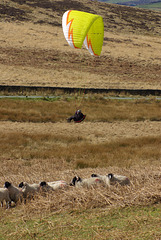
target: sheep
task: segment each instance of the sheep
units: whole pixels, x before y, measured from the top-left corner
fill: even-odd
[[[118,175],[110,173],[109,172],[108,177],[110,181],[110,184],[113,184],[118,183],[123,186],[124,185],[130,185],[130,181],[129,178],[125,177],[127,176]]]
[[[82,179],[78,176],[75,176],[72,180],[70,184],[70,186],[81,187],[88,187],[88,188],[95,185],[102,183],[104,182],[99,178],[97,177]]]
[[[41,189],[47,191],[50,190],[55,190],[63,188],[68,186],[68,183],[66,181],[60,180],[59,181],[49,182],[42,181],[40,184],[40,186],[43,188]]]
[[[45,181],[44,181],[40,182],[40,184],[41,190],[46,191],[50,191],[55,190]]]
[[[29,184],[26,182],[22,182],[19,184],[19,188],[22,188],[22,192],[24,200],[24,203],[26,203],[26,198],[29,197],[29,198],[34,197],[32,196],[40,190],[40,185],[35,183],[33,184]]]
[[[16,204],[20,198],[21,201],[22,199],[21,200],[22,192],[16,187],[9,182],[7,182],[9,181],[5,182],[4,187],[8,189],[9,193],[10,201],[11,199],[10,204],[11,206],[11,200],[12,201]]]
[[[130,183],[130,181],[126,176],[118,175],[110,173],[106,175],[92,174],[91,177],[100,177],[108,186],[118,183],[121,185],[129,185]]]
[[[106,175],[92,174],[91,177],[96,178],[96,177],[101,179],[104,183],[106,187],[110,187],[110,181],[107,175]]]
[[[9,196],[9,192],[8,189],[2,188],[0,188],[0,195],[1,207],[3,207],[3,202],[5,199],[6,203],[6,208],[9,208],[10,204],[8,204],[12,201],[11,200]]]

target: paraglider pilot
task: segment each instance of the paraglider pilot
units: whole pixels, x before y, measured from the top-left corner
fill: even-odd
[[[78,123],[84,120],[86,116],[87,115],[85,115],[80,111],[82,110],[77,110],[74,115],[74,116],[69,117],[67,120],[67,122],[71,122],[72,120],[77,123]]]

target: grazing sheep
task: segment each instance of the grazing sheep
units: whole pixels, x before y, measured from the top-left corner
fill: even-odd
[[[54,190],[49,184],[48,186],[48,183],[44,181],[40,182],[40,184],[41,190],[45,191],[49,191]]]
[[[83,187],[89,187],[99,184],[104,182],[100,179],[101,178],[96,177],[84,179],[79,178],[81,177],[75,176],[72,180],[70,184],[70,186]]]
[[[109,175],[108,173],[108,177],[110,181],[110,184],[120,183],[118,184],[122,185],[130,185],[130,181],[126,176],[118,175],[110,173]]]
[[[11,200],[9,196],[9,192],[8,189],[2,188],[0,188],[0,195],[1,207],[3,207],[3,202],[5,199],[6,203],[6,208],[10,208],[9,207]]]
[[[68,186],[67,182],[62,180],[58,180],[60,181],[48,182],[46,182],[44,181],[40,183],[40,187],[41,186],[43,190],[47,191],[51,190],[55,190],[63,188]]]
[[[104,183],[107,188],[107,186],[110,187],[110,181],[108,177],[108,175],[102,175],[96,174],[92,174],[91,176],[92,178],[96,178],[96,177],[101,179]]]
[[[111,174],[106,175],[92,174],[91,177],[98,177],[102,179],[106,184],[106,185],[110,186],[110,184],[114,184],[119,183],[121,185],[129,185],[130,183],[130,181],[126,176],[118,175],[110,173]]]
[[[16,204],[17,203],[20,198],[21,200],[22,192],[20,190],[9,182],[5,182],[4,187],[8,189],[9,193],[10,201],[11,199],[10,204],[11,206],[11,200],[12,201]]]
[[[24,200],[24,203],[26,203],[26,198],[29,197],[29,198],[34,197],[32,196],[40,190],[40,185],[35,183],[33,184],[29,184],[26,182],[22,182],[19,184],[19,188],[22,188],[22,192]]]

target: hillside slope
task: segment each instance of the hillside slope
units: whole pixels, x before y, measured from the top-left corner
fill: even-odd
[[[161,13],[147,10],[104,3],[95,1],[81,0],[70,1],[66,0],[46,0],[42,1],[36,0],[31,1],[21,0],[16,0],[12,1],[6,0],[0,3],[0,39],[1,43],[0,48],[0,73],[1,71],[0,85],[58,86],[74,87],[117,88],[142,88],[161,89],[161,59],[160,55],[161,49],[160,39],[161,35]],[[79,50],[71,49],[67,44],[62,33],[61,22],[63,13],[69,9],[73,9],[85,11],[98,14],[102,16],[104,20],[105,30],[104,43],[101,56],[97,58],[90,56],[86,49]]]
[[[113,3],[121,5],[131,6],[135,6],[145,8],[145,9],[148,8],[148,9],[160,11],[161,9],[161,1],[159,0],[100,0],[98,1],[109,3]]]
[[[50,24],[54,26],[61,26],[61,21],[63,13],[69,9],[73,9],[81,11],[86,11],[91,13],[98,14],[102,16],[104,20],[105,30],[110,31],[125,31],[136,33],[140,32],[142,34],[156,34],[161,35],[161,13],[153,11],[148,10],[143,10],[136,8],[126,7],[122,6],[118,6],[114,4],[109,4],[95,1],[83,0],[42,0],[44,1],[36,0],[31,1],[21,0],[2,0],[2,2],[0,5],[0,18],[2,22],[4,20],[13,21],[17,20],[22,21],[31,21],[34,23],[46,24]]]

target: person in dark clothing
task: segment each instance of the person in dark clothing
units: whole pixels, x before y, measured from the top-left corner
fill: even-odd
[[[67,122],[71,122],[72,120],[77,123],[83,121],[85,119],[86,115],[85,115],[80,111],[82,110],[77,110],[74,115],[74,116],[69,117],[67,120]]]

